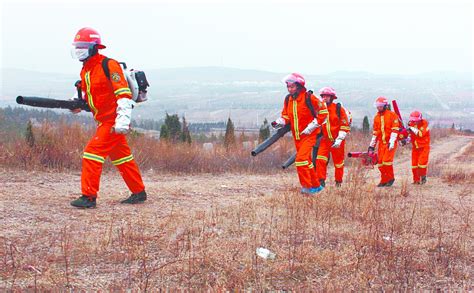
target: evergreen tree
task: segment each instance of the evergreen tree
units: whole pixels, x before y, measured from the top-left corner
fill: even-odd
[[[226,149],[230,149],[231,147],[235,146],[235,141],[236,143],[235,136],[235,130],[234,125],[229,116],[227,123],[226,130],[224,137],[224,147],[225,145]]]
[[[182,118],[182,126],[181,141],[186,143],[191,144],[192,140],[191,141],[191,136],[188,125],[184,116]]]
[[[363,133],[369,133],[370,131],[370,127],[369,120],[367,116],[364,116],[362,128]]]
[[[160,130],[160,139],[166,139],[174,142],[179,140],[181,137],[181,124],[179,120],[179,118],[177,114],[169,115],[167,112],[166,115],[164,123],[161,127]]]
[[[268,138],[270,135],[270,126],[266,118],[265,117],[263,124],[260,128],[259,133],[259,142],[261,142]]]
[[[160,140],[169,140],[170,136],[170,134],[168,128],[166,124],[163,124],[160,129]]]
[[[25,134],[27,144],[31,147],[33,147],[35,143],[35,139],[33,131],[32,124],[31,120],[29,120],[27,124],[27,126]]]

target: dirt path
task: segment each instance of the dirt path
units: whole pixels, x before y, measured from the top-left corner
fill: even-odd
[[[466,147],[468,147],[470,143],[474,142],[474,137],[466,136],[451,136],[453,137],[446,138],[433,144],[430,151],[430,162],[444,160],[448,163],[453,161],[457,157],[463,153]],[[396,163],[398,166],[396,175],[402,176],[406,173],[405,169],[410,169],[411,165],[411,152],[406,151],[404,157],[398,156]]]
[[[472,184],[462,184],[455,182],[447,182],[440,177],[442,170],[446,170],[446,168],[452,168],[453,172],[464,170],[472,170],[468,159],[464,153],[468,146],[474,142],[474,137],[470,136],[452,136],[434,143],[431,147],[428,174],[428,183],[422,186],[416,185],[412,185],[411,162],[411,150],[405,150],[403,156],[399,155],[395,162],[395,173],[397,181],[394,188],[400,188],[404,181],[407,185],[410,194],[421,196],[426,201],[443,205],[451,206],[455,204],[459,204],[459,197],[464,197],[465,202],[474,205],[474,198],[472,198]],[[472,161],[474,154],[470,154]]]

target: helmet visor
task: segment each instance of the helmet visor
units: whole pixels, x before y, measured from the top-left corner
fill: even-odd
[[[92,46],[96,44],[92,42],[75,42],[73,44],[72,42],[72,46],[75,48],[80,49],[88,49]]]
[[[386,101],[375,101],[374,103],[374,107],[376,108],[386,106],[388,105],[388,102]]]

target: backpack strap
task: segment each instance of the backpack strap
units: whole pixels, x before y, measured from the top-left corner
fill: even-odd
[[[341,117],[341,103],[337,103],[336,106],[336,112],[339,119],[340,121]]]
[[[108,65],[108,61],[109,63],[110,58],[107,57],[102,60],[102,67],[105,74],[108,80],[110,80],[110,71]]]
[[[313,93],[313,91],[312,90],[308,90],[306,94],[306,97],[305,101],[307,106],[312,114],[314,118],[317,118],[317,115],[312,103],[311,102],[311,96]]]

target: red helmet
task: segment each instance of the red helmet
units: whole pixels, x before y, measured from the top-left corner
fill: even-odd
[[[107,47],[106,46],[102,44],[100,34],[94,29],[87,27],[80,29],[76,34],[73,42],[73,46],[77,48],[87,48],[91,45],[97,45],[98,50],[99,49],[103,49]]]
[[[320,96],[324,96],[325,95],[334,97],[334,99],[337,99],[337,96],[335,90],[331,87],[322,87],[324,88],[320,89]]]
[[[299,84],[304,87],[305,85],[305,80],[303,76],[297,73],[292,73],[288,75],[283,79],[283,81],[284,83],[289,84],[293,84],[295,83]]]
[[[388,106],[389,104],[388,99],[384,97],[380,96],[382,97],[378,97],[375,102],[374,105],[376,107]]]
[[[422,119],[422,113],[419,111],[416,110],[414,111],[410,114],[409,121],[412,122],[420,122]]]

